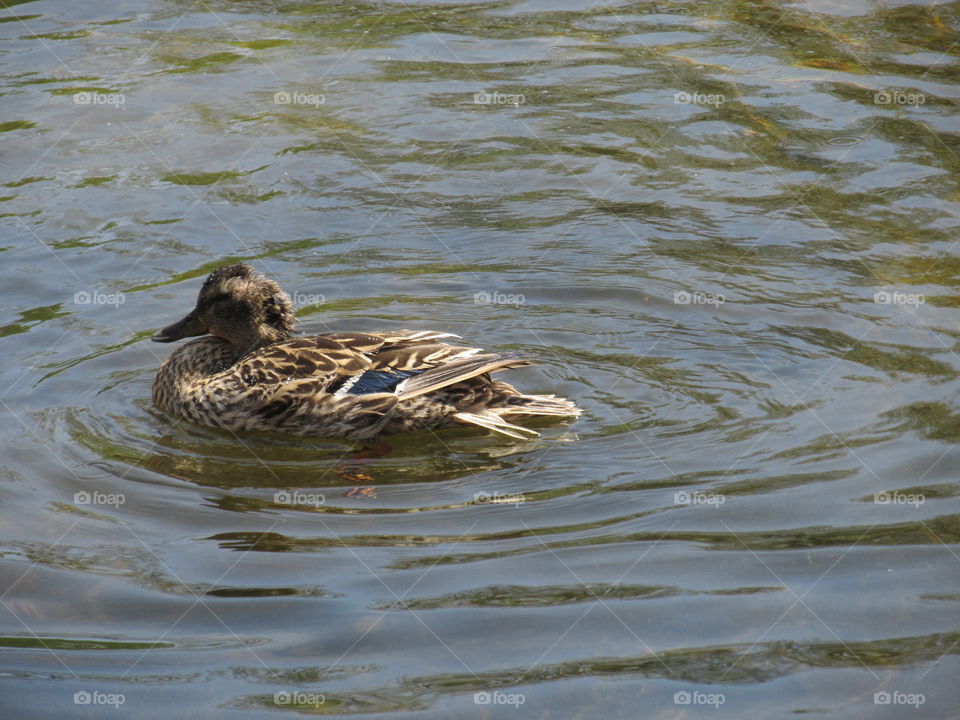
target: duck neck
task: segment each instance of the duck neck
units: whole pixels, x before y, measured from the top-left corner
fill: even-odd
[[[245,329],[243,333],[238,333],[224,339],[230,343],[238,359],[265,346],[288,339],[291,336],[289,332],[282,331],[265,324],[262,324]]]

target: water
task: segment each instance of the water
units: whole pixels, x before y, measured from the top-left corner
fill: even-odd
[[[479,3],[235,2],[3,3],[2,114],[0,469],[2,483],[0,704],[4,717],[137,717],[274,717],[278,711],[402,718],[757,717],[958,718],[960,551],[958,274],[958,3],[590,2],[538,0]],[[509,373],[523,390],[567,395],[586,410],[579,422],[544,425],[542,438],[524,443],[467,429],[391,438],[389,453],[362,466],[374,479],[376,498],[351,497],[335,466],[358,449],[341,441],[243,437],[173,423],[150,406],[150,380],[169,348],[146,338],[190,309],[202,277],[218,264],[242,260],[274,278],[294,296],[304,332],[422,327],[453,332],[484,348],[535,352],[542,364]]]

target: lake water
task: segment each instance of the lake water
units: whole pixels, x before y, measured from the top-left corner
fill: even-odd
[[[5,1],[0,12],[0,229],[0,489],[0,716],[5,717],[259,718],[283,712],[386,718],[959,718],[960,624],[960,236],[960,5],[857,0],[602,2],[546,0],[435,3],[272,0]],[[502,376],[529,392],[557,392],[585,409],[578,422],[539,424],[543,436],[527,443],[464,428],[391,438],[389,452],[359,467],[373,478],[377,497],[354,497],[336,465],[363,449],[338,441],[241,436],[175,423],[150,406],[150,381],[170,348],[147,338],[191,309],[202,278],[217,264],[245,260],[292,293],[304,332],[406,328],[450,331],[488,349],[533,352],[542,362]]]

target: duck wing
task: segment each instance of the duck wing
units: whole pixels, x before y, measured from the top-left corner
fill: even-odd
[[[370,368],[372,364],[368,356],[359,349],[325,336],[316,336],[307,338],[297,338],[281,342],[259,349],[239,360],[233,369],[246,386],[287,383],[294,380],[309,379],[315,381],[318,391],[341,376],[351,376],[359,374]]]
[[[414,398],[483,374],[506,368],[532,364],[528,358],[518,353],[485,353],[479,348],[446,344],[436,340],[458,336],[443,332],[402,330],[377,333],[334,333],[292,339],[263,348],[240,360],[236,369],[245,385],[296,383],[298,394],[324,392],[338,396],[389,393],[400,399]]]
[[[403,380],[397,386],[395,391],[399,399],[404,400],[430,393],[451,385],[488,373],[507,368],[531,365],[531,359],[519,353],[506,353],[502,354],[491,353],[453,359],[439,366]]]
[[[401,400],[414,398],[481,375],[505,368],[532,364],[527,357],[517,353],[485,353],[479,348],[446,344],[435,340],[456,336],[452,334],[432,331],[399,331],[391,333],[370,334],[358,341],[370,343],[366,338],[377,337],[384,343],[370,354],[371,366],[359,375],[348,379],[335,391],[337,395],[392,392]]]

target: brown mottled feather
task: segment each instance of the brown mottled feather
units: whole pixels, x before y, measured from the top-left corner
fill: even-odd
[[[514,354],[481,353],[481,349],[438,342],[443,338],[457,337],[444,332],[403,330],[368,333],[334,333],[305,337],[290,337],[295,320],[289,298],[273,283],[244,266],[230,266],[216,269],[202,286],[196,309],[182,321],[159,332],[153,339],[165,342],[208,331],[210,335],[192,340],[173,352],[161,365],[153,385],[153,402],[168,414],[205,425],[233,430],[274,430],[302,436],[339,436],[359,440],[386,433],[435,428],[454,423],[478,425],[512,437],[537,434],[533,431],[507,422],[505,415],[577,416],[580,412],[572,402],[550,396],[520,394],[512,385],[491,379],[489,372],[530,364],[530,359]],[[351,381],[368,371],[419,371],[386,392],[350,393]]]

